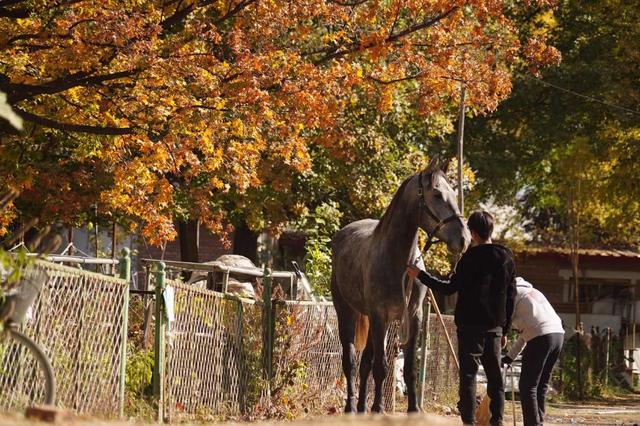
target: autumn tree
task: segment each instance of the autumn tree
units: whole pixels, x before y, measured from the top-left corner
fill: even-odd
[[[521,38],[514,16],[551,5],[543,0],[518,4],[493,0],[454,1],[378,0],[353,1],[315,0],[261,2],[256,0],[154,0],[118,1],[0,0],[0,89],[8,94],[8,101],[27,124],[25,132],[19,135],[7,126],[2,127],[0,175],[24,194],[16,204],[19,214],[39,215],[49,220],[78,223],[99,215],[132,227],[140,223],[142,235],[155,245],[176,236],[174,221],[201,220],[211,231],[225,235],[229,223],[245,223],[250,230],[277,229],[304,207],[294,182],[312,168],[314,154],[356,160],[360,154],[358,128],[344,116],[352,103],[368,102],[384,115],[402,98],[424,116],[447,116],[462,83],[466,85],[469,107],[476,111],[494,110],[511,90],[510,70],[513,63],[526,63],[534,67],[558,61],[558,53],[539,35]]]
[[[640,50],[640,31],[637,23],[640,18],[640,2],[600,1],[562,1],[556,10],[539,10],[520,24],[528,34],[543,34],[562,52],[563,60],[559,66],[548,69],[541,80],[521,71],[515,75],[513,93],[496,112],[469,121],[466,141],[468,158],[477,174],[479,189],[486,196],[491,195],[503,202],[513,202],[517,195],[522,199],[521,210],[531,221],[531,231],[539,242],[563,244],[570,233],[570,217],[566,208],[567,196],[560,203],[557,195],[566,192],[568,181],[559,181],[557,177],[567,175],[565,156],[567,150],[579,145],[596,164],[584,163],[600,188],[597,208],[583,211],[581,243],[587,245],[638,247],[639,242],[640,218],[637,165],[639,158],[637,144],[640,134],[638,126],[640,91],[634,82],[640,78],[635,53]]]

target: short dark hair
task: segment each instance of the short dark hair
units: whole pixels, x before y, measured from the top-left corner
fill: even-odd
[[[493,216],[489,213],[485,211],[474,211],[469,217],[467,224],[470,231],[475,231],[482,240],[488,240],[491,236],[493,232],[494,225],[494,221]]]

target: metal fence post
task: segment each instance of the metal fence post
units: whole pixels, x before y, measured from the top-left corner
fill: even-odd
[[[265,267],[264,271],[263,288],[263,304],[264,320],[263,325],[264,329],[263,348],[263,354],[264,372],[267,388],[267,399],[270,405],[271,391],[271,384],[273,369],[273,330],[272,326],[273,322],[273,307],[271,299],[272,297],[271,269]]]
[[[121,346],[120,374],[119,393],[119,412],[120,418],[124,418],[125,392],[126,375],[127,353],[128,321],[129,299],[129,285],[131,274],[131,261],[129,248],[124,247],[121,252],[119,277],[127,282],[124,294],[123,307],[123,311]]]
[[[430,326],[431,304],[430,299],[427,297],[425,320],[423,321],[424,325],[423,332],[423,338],[421,342],[421,352],[419,378],[419,406],[424,412],[425,407],[426,372],[430,335]]]
[[[166,325],[164,319],[164,302],[165,280],[166,275],[164,262],[159,262],[156,264],[155,303],[155,333],[154,356],[154,380],[153,382],[154,396],[157,402],[157,420],[160,424],[164,422],[164,393],[165,359],[165,339]]]

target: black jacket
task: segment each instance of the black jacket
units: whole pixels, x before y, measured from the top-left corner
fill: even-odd
[[[504,335],[510,331],[516,293],[515,276],[515,265],[512,252],[506,247],[496,244],[483,244],[471,248],[464,253],[449,281],[440,280],[423,271],[418,275],[418,279],[428,287],[446,294],[459,293],[455,313],[455,322],[458,327],[473,326],[488,330],[496,329],[501,326]]]

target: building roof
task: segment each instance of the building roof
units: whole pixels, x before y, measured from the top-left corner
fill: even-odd
[[[640,259],[640,253],[632,250],[606,249],[584,248],[579,250],[579,255],[584,256],[611,258]],[[542,255],[546,254],[557,255],[564,255],[568,256],[570,254],[570,250],[566,248],[556,247],[525,247],[523,248],[515,249],[516,254]]]

